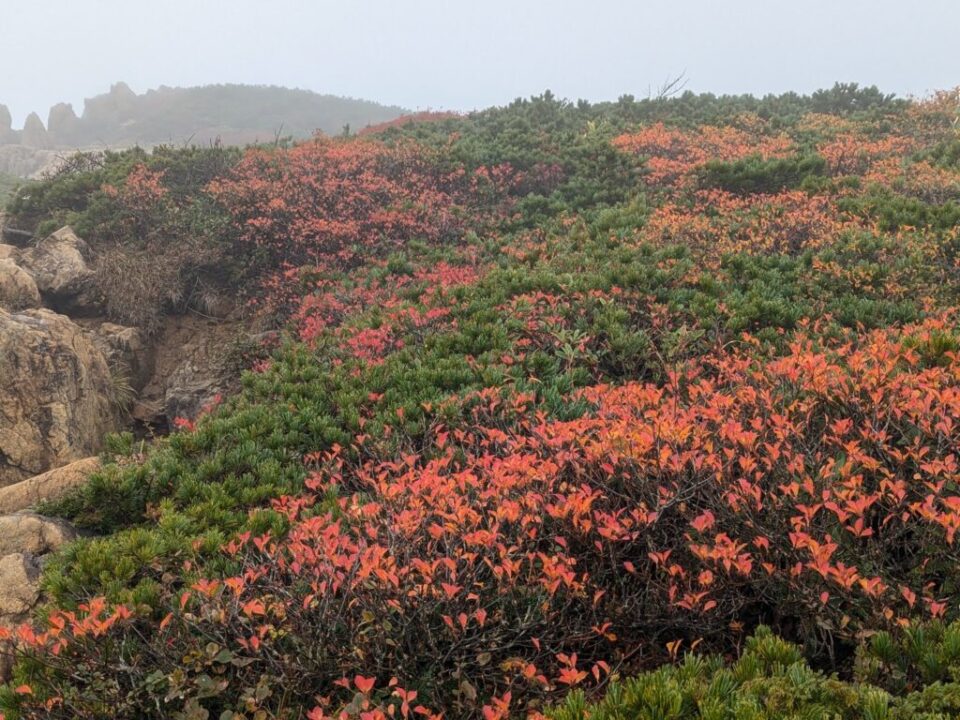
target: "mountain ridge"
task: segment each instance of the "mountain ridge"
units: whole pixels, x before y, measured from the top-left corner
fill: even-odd
[[[356,129],[391,120],[407,113],[406,109],[365,100],[269,85],[222,84],[185,87],[162,86],[137,94],[125,82],[117,82],[108,92],[85,99],[82,113],[77,115],[71,103],[58,103],[51,107],[46,124],[35,111],[27,117],[22,130],[13,129],[10,111],[0,103],[0,145],[19,145],[39,149],[64,149],[91,147],[222,142],[240,145],[283,137],[304,138],[317,131],[333,135],[348,127]]]

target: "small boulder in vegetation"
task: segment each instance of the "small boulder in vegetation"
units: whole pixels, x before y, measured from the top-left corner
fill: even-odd
[[[84,484],[94,472],[100,468],[101,463],[98,457],[89,457],[68,464],[5,487],[0,487],[0,513],[13,513],[36,507],[42,503],[56,501],[77,487]]]
[[[77,538],[76,531],[67,523],[58,519],[44,517],[33,513],[26,512],[0,516],[0,556],[21,552],[39,556],[46,554]]]
[[[89,250],[86,244],[68,225],[52,234],[33,247],[23,252],[20,261],[22,266],[32,274],[42,295],[48,298],[53,306],[59,309],[74,310],[95,305],[90,293],[90,282],[93,272],[87,262]]]

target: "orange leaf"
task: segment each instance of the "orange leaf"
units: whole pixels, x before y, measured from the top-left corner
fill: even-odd
[[[354,679],[354,684],[361,693],[368,694],[375,684],[375,678],[373,677],[368,678],[357,674]]]

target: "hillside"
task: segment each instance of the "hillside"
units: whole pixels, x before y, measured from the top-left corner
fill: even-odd
[[[2,173],[0,173],[0,207],[4,204],[16,186],[21,182],[20,178]]]
[[[116,83],[107,93],[86,99],[82,113],[78,116],[69,104],[60,104],[51,108],[46,124],[35,115],[28,119],[23,131],[0,127],[0,141],[34,148],[127,147],[137,144],[148,147],[158,144],[205,144],[218,140],[229,145],[272,141],[278,137],[307,138],[318,130],[327,134],[340,134],[347,125],[355,130],[392,119],[406,112],[400,108],[381,105],[368,101],[272,86],[216,85],[187,88],[160,87],[138,95],[123,83]],[[9,115],[0,105],[0,119]]]
[[[137,149],[79,157],[70,167],[17,193],[8,204],[11,224],[36,240],[67,223],[87,242],[97,313],[152,334],[169,318],[209,311],[207,296],[236,298],[259,342],[234,358],[245,370],[235,390],[186,418],[166,437],[111,436],[103,445],[103,465],[74,489],[37,509],[84,532],[42,563],[43,605],[14,630],[0,630],[13,666],[0,705],[8,718],[485,718],[747,718],[940,719],[960,716],[960,331],[960,102],[956,91],[907,102],[870,89],[839,85],[809,96],[728,97],[687,93],[671,98],[570,103],[547,94],[464,116],[425,113],[389,121],[362,134],[276,146]]]

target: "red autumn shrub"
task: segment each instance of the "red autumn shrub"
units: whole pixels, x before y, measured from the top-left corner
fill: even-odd
[[[484,196],[484,187],[496,198],[498,189],[489,187],[491,181],[477,174],[468,176],[462,167],[445,165],[436,152],[407,142],[390,145],[371,139],[347,141],[320,138],[285,149],[250,149],[228,178],[213,181],[207,189],[229,214],[242,250],[252,258],[254,275],[264,282],[269,302],[284,303],[311,291],[311,272],[347,269],[382,258],[414,239],[440,244],[452,242],[477,220],[476,200]]]
[[[694,180],[695,172],[711,160],[735,160],[757,155],[765,159],[785,157],[794,149],[794,144],[788,136],[770,132],[763,122],[746,116],[743,120],[748,126],[747,130],[731,126],[718,127],[706,125],[694,131],[687,131],[657,123],[614,138],[613,146],[622,151],[647,157],[645,180],[652,185],[673,185],[679,188],[686,187]]]
[[[120,186],[104,185],[102,191],[105,196],[115,202],[123,213],[118,213],[127,226],[116,232],[119,237],[133,237],[145,235],[170,208],[164,206],[169,196],[169,190],[163,183],[165,172],[150,169],[141,163],[133,168]]]
[[[20,651],[41,661],[45,687],[63,687],[55,698],[23,696],[27,717],[91,717],[90,709],[69,703],[94,696],[117,707],[159,706],[169,713],[196,705],[213,713],[262,710],[281,715],[286,703],[334,712],[372,693],[370,703],[400,702],[389,682],[414,693],[425,705],[467,718],[495,712],[494,702],[532,710],[570,685],[601,681],[612,669],[627,670],[655,658],[663,644],[716,638],[734,628],[769,621],[785,632],[830,643],[919,616],[954,618],[960,497],[955,484],[960,413],[960,361],[949,349],[947,321],[931,321],[919,326],[848,337],[825,346],[800,335],[786,357],[765,360],[745,337],[746,351],[726,350],[682,367],[662,387],[641,383],[593,387],[582,393],[595,409],[576,421],[551,420],[529,409],[532,398],[489,389],[466,398],[472,430],[434,427],[429,445],[394,460],[348,461],[339,448],[321,457],[304,495],[274,501],[291,526],[284,537],[242,535],[224,549],[240,572],[172,591],[169,614],[158,624],[130,609],[104,610],[92,627],[73,628],[77,617],[55,613],[42,632],[20,631]]]
[[[482,273],[482,269],[475,264],[455,265],[442,261],[427,267],[419,267],[409,274],[390,276],[384,280],[347,284],[333,279],[321,279],[314,281],[314,291],[301,300],[293,317],[293,321],[299,332],[300,339],[307,342],[315,340],[325,329],[338,327],[345,318],[376,308],[392,311],[404,305],[398,294],[415,288],[422,289],[419,295],[421,301],[430,306],[443,301],[439,298],[446,289],[458,285],[467,285],[475,282]],[[380,269],[384,263],[372,260],[364,270]],[[434,314],[443,309],[435,307],[429,313]],[[413,312],[412,308],[406,308],[401,312],[408,313]],[[354,279],[363,273],[359,270],[354,273]]]
[[[787,191],[772,195],[759,194],[741,198],[720,190],[697,191],[692,198],[692,208],[686,203],[666,203],[655,210],[641,233],[642,238],[660,246],[681,243],[714,267],[725,253],[746,253],[756,255],[779,253],[798,254],[811,249],[821,249],[830,244],[844,231],[858,228],[862,224],[839,212],[833,199],[797,191]]]

